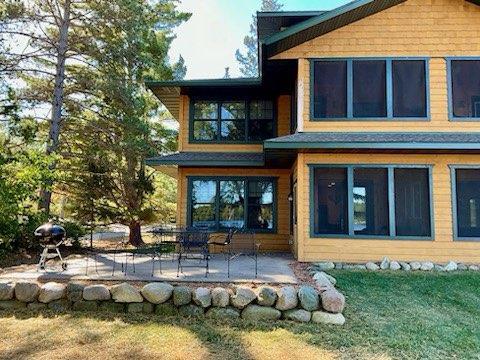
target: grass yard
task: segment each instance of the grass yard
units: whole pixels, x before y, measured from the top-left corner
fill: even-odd
[[[14,314],[0,313],[0,359],[147,359],[299,359],[359,358],[364,359],[480,359],[480,274],[468,273],[453,274],[341,272],[332,272],[339,282],[339,288],[347,295],[346,324],[342,327],[287,323],[267,324],[250,324],[243,322],[237,324],[175,318],[162,319],[152,316],[95,314],[91,313],[74,313],[63,315],[21,312]]]

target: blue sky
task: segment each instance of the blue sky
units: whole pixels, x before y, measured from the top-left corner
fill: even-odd
[[[186,78],[190,79],[223,77],[226,67],[230,67],[230,73],[233,78],[240,75],[234,54],[237,48],[242,48],[244,36],[248,33],[252,14],[259,9],[262,0],[181,0],[180,10],[187,11],[193,14],[190,20],[177,29],[177,39],[174,40],[170,53],[172,60],[177,59],[180,54],[185,58],[188,71]],[[290,11],[305,10],[328,10],[342,5],[352,0],[283,0],[284,7],[282,10]]]

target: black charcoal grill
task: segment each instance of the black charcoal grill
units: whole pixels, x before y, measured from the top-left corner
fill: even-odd
[[[66,231],[62,226],[54,224],[50,222],[42,225],[35,230],[34,234],[40,243],[43,248],[38,265],[38,269],[44,270],[47,260],[56,258],[60,258],[61,262],[62,269],[65,270],[67,269],[67,264],[62,257],[59,249],[60,245],[62,245],[66,238]]]

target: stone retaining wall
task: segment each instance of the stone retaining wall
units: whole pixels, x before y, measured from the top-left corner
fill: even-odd
[[[140,288],[127,283],[110,286],[100,284],[88,285],[72,282],[65,284],[51,282],[43,284],[24,281],[20,282],[0,282],[0,310],[35,309],[49,309],[61,312],[72,310],[77,311],[98,311],[155,314],[162,316],[180,315],[194,317],[205,317],[219,319],[237,319],[273,321],[284,319],[293,321],[343,325],[346,320],[342,314],[345,304],[345,297],[332,286],[319,287],[319,289],[306,285],[297,287],[285,286],[277,289],[269,286],[261,286],[255,289],[245,286],[238,286],[233,289],[220,287],[211,288],[203,287],[194,288],[180,285],[174,286],[168,283],[150,283]]]

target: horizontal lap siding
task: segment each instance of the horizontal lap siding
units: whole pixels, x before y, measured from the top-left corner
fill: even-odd
[[[260,251],[290,251],[289,238],[290,240],[289,217],[289,208],[288,195],[290,192],[290,170],[264,169],[248,169],[226,168],[179,168],[178,185],[178,201],[177,205],[178,211],[178,226],[186,226],[187,216],[187,189],[188,183],[187,176],[251,176],[256,177],[260,176],[273,177],[277,177],[277,234],[264,234],[260,233],[256,234],[256,239],[260,241],[261,245]]]
[[[480,131],[480,122],[448,122],[447,69],[445,57],[452,56],[480,56],[480,7],[463,0],[409,0],[404,3],[391,8],[304,43],[273,57],[273,59],[299,59],[299,77],[303,81],[303,119],[303,131],[450,131]],[[343,57],[382,57],[384,56],[401,57],[405,56],[430,57],[430,84],[431,122],[365,121],[318,122],[310,121],[310,67],[307,59],[314,58]]]
[[[190,100],[188,96],[184,95],[180,97],[181,104],[180,108],[179,125],[179,133],[178,150],[181,151],[217,152],[223,152],[227,151],[238,152],[262,152],[264,147],[260,144],[198,144],[189,142],[189,120]],[[290,97],[291,96],[285,95],[278,96],[277,105],[277,127],[278,135],[282,136],[290,134],[290,120],[291,116]]]
[[[399,260],[430,260],[442,262],[452,260],[471,262],[480,262],[480,242],[467,242],[453,241],[450,171],[449,165],[459,164],[480,165],[480,155],[422,155],[348,154],[299,154],[297,173],[298,188],[299,234],[299,261],[314,261],[323,260],[359,262],[379,259],[386,256]],[[435,237],[434,241],[374,240],[315,238],[310,238],[310,212],[309,183],[310,175],[308,164],[371,164],[402,164],[433,165],[433,190],[434,224]]]

